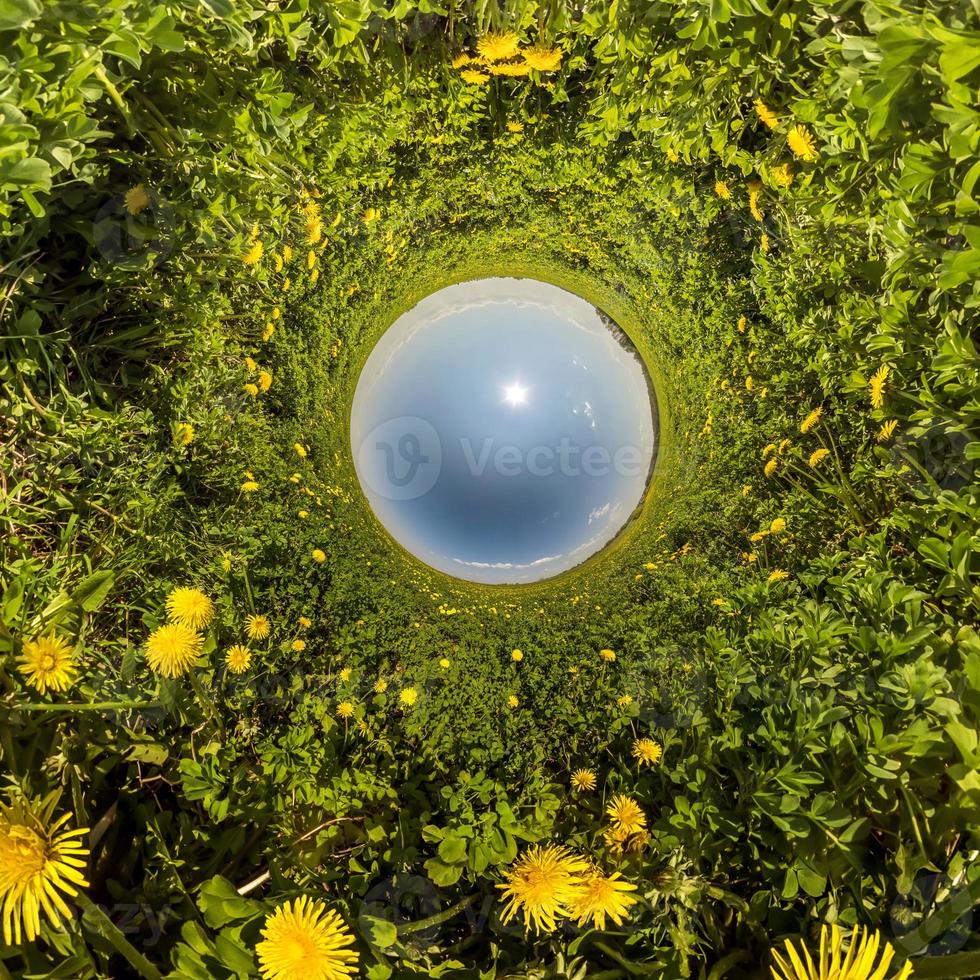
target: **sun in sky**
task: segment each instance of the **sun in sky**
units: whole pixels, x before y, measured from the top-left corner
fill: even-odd
[[[504,387],[504,402],[513,407],[517,407],[526,404],[527,401],[528,389],[520,384],[520,382],[516,381]]]

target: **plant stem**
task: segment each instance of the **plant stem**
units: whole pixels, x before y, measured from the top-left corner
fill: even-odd
[[[32,703],[10,706],[12,710],[27,710],[49,712],[93,711],[114,710],[134,710],[146,708],[156,708],[164,706],[162,701],[137,702],[121,700],[100,702],[82,703]]]

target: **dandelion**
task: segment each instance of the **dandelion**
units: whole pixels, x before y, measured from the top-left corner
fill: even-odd
[[[717,180],[714,186],[714,190],[717,196],[723,200],[731,200],[731,192],[726,182],[721,180]]]
[[[462,68],[469,64],[474,60],[470,54],[464,52],[454,57],[451,62],[451,67],[455,70]]]
[[[764,470],[764,475],[767,477],[772,477],[778,468],[778,459],[774,457],[766,463]]]
[[[524,124],[518,121],[511,120],[507,122],[506,127],[508,131],[515,134],[521,134],[524,130]]]
[[[251,665],[252,655],[251,651],[248,647],[238,644],[234,644],[227,652],[224,659],[226,665],[231,672],[235,674],[240,674],[245,672]]]
[[[270,321],[266,325],[263,331],[262,338],[263,342],[267,342],[273,335],[276,329],[275,324]]]
[[[516,56],[519,48],[519,36],[513,32],[490,32],[477,40],[477,53],[487,62],[507,60]]]
[[[383,679],[380,679],[376,681],[373,689],[375,693],[381,694],[386,692],[388,686],[387,681]]]
[[[195,430],[193,425],[187,422],[178,422],[174,427],[174,440],[177,445],[188,446],[193,440],[195,435]]]
[[[646,818],[642,810],[636,801],[627,795],[615,795],[607,807],[606,812],[614,828],[623,829],[629,834],[646,828]]]
[[[519,705],[519,699],[514,695],[510,695],[507,700],[507,705],[512,709],[516,709]]]
[[[482,71],[470,69],[462,70],[460,77],[469,84],[474,84],[479,85],[486,84],[489,80],[489,75]]]
[[[819,448],[811,454],[808,461],[808,465],[812,468],[816,468],[830,453],[828,449],[824,448]]]
[[[766,459],[773,453],[776,451],[777,447],[776,443],[768,443],[763,449],[761,455],[762,459]]]
[[[304,616],[300,616],[298,619],[299,626],[303,628],[308,628],[312,625],[312,621],[308,617]]]
[[[283,271],[284,265],[284,261],[279,253],[273,253],[273,259],[275,271],[278,273]]]
[[[811,411],[800,424],[800,433],[807,434],[815,427],[822,417],[823,413],[822,407],[818,406]]]
[[[616,659],[616,655],[614,651],[610,649],[601,649],[600,652],[600,656],[604,661],[609,662],[614,662]]]
[[[307,267],[309,270],[313,270],[315,266],[317,261],[317,257],[316,252],[312,249],[308,250],[307,263]]]
[[[523,658],[523,652],[519,649],[514,649],[511,653],[511,660],[515,662],[520,662]]]
[[[336,910],[327,910],[324,902],[302,896],[279,906],[265,921],[261,940],[256,947],[261,976],[266,980],[343,980],[356,975],[359,952],[348,948],[356,941]]]
[[[439,666],[443,669],[448,669],[451,664],[449,658],[441,658],[439,662]]]
[[[771,521],[769,529],[770,533],[775,534],[779,534],[786,530],[787,524],[786,519],[779,517],[781,518],[776,518]]]
[[[133,216],[137,215],[150,205],[151,201],[151,197],[144,184],[140,183],[125,192],[124,199],[124,204],[128,213]]]
[[[242,264],[249,266],[255,265],[262,259],[264,252],[264,247],[261,241],[254,241],[242,255],[241,260]]]
[[[787,188],[791,186],[794,178],[794,172],[790,163],[785,163],[773,167],[771,171],[772,182],[778,187]]]
[[[254,640],[261,640],[265,639],[270,635],[271,629],[271,625],[269,620],[265,615],[258,614],[250,615],[246,620],[245,631],[248,637]]]
[[[642,738],[634,741],[632,749],[632,753],[641,765],[654,765],[660,760],[663,750],[659,743],[652,739],[648,738]]]
[[[570,782],[573,789],[580,792],[590,792],[594,790],[597,784],[596,775],[592,769],[581,768],[572,772]]]
[[[253,493],[259,490],[260,488],[259,484],[254,480],[246,480],[241,485],[240,490],[244,493]]]
[[[897,420],[889,420],[882,424],[876,436],[876,441],[881,442],[889,441],[892,437],[897,427]]]
[[[667,157],[670,162],[674,163],[678,163],[680,159],[679,153],[676,149],[672,147],[668,147],[665,152]]]
[[[557,70],[561,64],[564,52],[557,48],[550,48],[543,46],[532,46],[521,52],[523,59],[531,68],[540,72],[549,72]]]
[[[6,945],[20,944],[23,938],[32,943],[39,935],[42,910],[55,927],[60,928],[62,917],[71,918],[71,913],[62,895],[75,898],[79,889],[88,886],[84,873],[89,852],[77,838],[89,835],[89,828],[64,829],[72,814],[65,814],[52,821],[57,795],[42,800],[15,799],[8,805],[0,805],[0,904],[3,910],[3,934]]]
[[[291,650],[295,652],[303,652],[306,648],[306,642],[301,639],[294,639],[291,644]]]
[[[352,701],[346,700],[339,703],[336,710],[337,715],[341,718],[348,719],[352,717],[356,711]]]
[[[783,454],[792,444],[790,439],[786,438],[786,439],[781,440],[778,446],[778,453]]]
[[[764,214],[759,205],[759,199],[761,194],[762,186],[761,181],[753,181],[748,185],[749,189],[749,209],[752,216],[758,223],[764,221]]]
[[[283,246],[282,252],[284,261],[288,263],[292,260],[293,254],[293,250],[291,246],[287,244]]]
[[[634,701],[631,695],[626,694],[619,697],[617,703],[619,707],[627,707]]]
[[[878,409],[883,408],[884,398],[884,392],[886,383],[890,369],[887,365],[882,365],[871,377],[869,383],[870,402],[873,408]]]
[[[352,673],[350,668],[342,668],[339,674],[341,681],[345,682],[349,681]]]
[[[267,370],[263,370],[259,372],[258,379],[258,384],[261,391],[265,392],[271,387],[273,379],[272,374]]]
[[[306,458],[307,454],[307,450],[301,443],[297,442],[293,446],[295,453],[301,458]]]
[[[760,240],[760,248],[763,253],[768,253],[770,250],[770,239],[767,233],[763,233]]]
[[[780,569],[775,569],[768,575],[767,581],[770,583],[781,581],[786,579],[790,576],[787,571]]]
[[[553,932],[559,920],[568,916],[570,906],[580,897],[583,876],[588,870],[587,862],[561,845],[531,845],[514,863],[505,875],[505,882],[496,886],[502,891],[506,904],[500,919],[505,924],[519,912],[523,914],[525,928],[534,927],[535,931]]]
[[[752,375],[747,375],[745,381],[745,386],[746,390],[752,392],[754,385],[754,380]]]
[[[529,65],[523,62],[504,62],[491,64],[487,67],[491,74],[512,77],[523,77],[528,75],[531,69]]]
[[[603,838],[607,847],[615,853],[621,853],[624,849],[630,836],[629,831],[621,827],[610,827],[603,831]]]
[[[182,623],[172,622],[160,627],[151,633],[146,645],[146,655],[148,664],[153,671],[167,678],[175,678],[186,673],[200,654],[203,644],[203,636],[194,629]]]
[[[38,637],[24,642],[18,665],[28,684],[43,694],[49,691],[60,692],[68,689],[77,677],[77,665],[73,644],[63,637],[52,632],[45,636]]]
[[[221,563],[222,569],[225,573],[230,572],[232,565],[232,555],[226,552],[222,554]]]
[[[249,372],[255,372],[257,369],[257,364],[255,360],[250,356],[246,356],[244,359],[244,363],[246,368]]]
[[[207,626],[213,618],[215,610],[212,600],[200,590],[195,588],[179,587],[171,592],[166,601],[166,610],[170,620],[190,627],[194,629],[200,629]]]
[[[771,109],[760,99],[755,102],[754,107],[757,115],[761,122],[771,130],[777,129],[778,124],[778,115]]]
[[[883,942],[880,933],[856,926],[851,934],[846,957],[842,957],[844,934],[836,924],[829,928],[825,925],[821,927],[819,962],[815,964],[806,946],[800,942],[799,953],[788,939],[784,942],[786,957],[774,949],[773,954],[776,965],[770,967],[773,980],[875,980],[884,980],[895,953],[893,946],[887,941]],[[913,973],[912,963],[907,962],[891,980],[907,980]]]
[[[585,878],[579,894],[573,901],[569,911],[570,917],[576,920],[579,926],[583,926],[591,920],[593,926],[600,930],[605,929],[606,917],[610,918],[615,925],[621,926],[631,907],[636,904],[636,899],[627,893],[636,890],[637,886],[622,879],[618,872],[605,876],[599,869],[593,869]]]
[[[818,157],[815,140],[813,136],[805,126],[797,124],[790,131],[788,137],[788,144],[790,149],[797,158],[807,162],[815,161]]]
[[[417,690],[413,687],[406,687],[399,693],[399,701],[404,705],[410,707],[416,703],[417,699]]]
[[[298,511],[299,518],[304,519],[308,518],[308,511],[302,509]]]
[[[311,553],[311,557],[316,563],[321,564],[326,561],[326,554],[322,549],[318,548],[314,548]]]
[[[318,218],[311,218],[306,221],[304,225],[304,235],[305,243],[309,245],[316,245],[322,238],[322,221]]]
[[[259,391],[258,386],[253,383],[249,382],[243,386],[245,392],[253,398],[257,396]]]

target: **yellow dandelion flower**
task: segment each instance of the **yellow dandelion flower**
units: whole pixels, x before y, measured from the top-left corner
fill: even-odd
[[[314,548],[311,553],[311,556],[314,561],[320,564],[326,561],[326,554],[322,549],[318,548]]]
[[[581,890],[570,906],[569,912],[570,918],[575,919],[580,927],[591,921],[594,928],[604,931],[607,917],[618,926],[622,926],[624,920],[629,914],[629,909],[636,904],[636,899],[627,893],[636,890],[637,886],[622,879],[618,872],[607,876],[597,869],[593,869],[585,878]]]
[[[203,636],[191,627],[179,622],[172,622],[160,627],[151,633],[146,645],[146,655],[148,664],[153,671],[169,678],[175,678],[184,674],[189,670],[200,654],[203,644]]]
[[[346,682],[350,680],[351,674],[352,672],[350,668],[344,668],[340,669],[339,675],[342,682]]]
[[[246,480],[241,485],[240,490],[244,493],[252,493],[256,492],[261,488],[257,481],[251,480]]]
[[[782,454],[793,444],[789,438],[784,438],[786,439],[781,440],[778,446],[778,453]]]
[[[270,635],[271,629],[271,625],[269,620],[265,615],[258,614],[250,615],[246,620],[245,631],[248,637],[254,640],[261,640],[265,639]]]
[[[740,333],[744,333],[746,329],[747,325],[747,317],[743,315],[738,318],[737,324],[737,329]]]
[[[315,267],[312,271],[309,276],[309,280],[311,284],[317,283],[319,276],[319,269]]]
[[[519,47],[519,36],[513,32],[491,32],[477,39],[477,50],[480,57],[489,62],[511,59],[517,55]]]
[[[753,218],[758,222],[764,221],[764,214],[759,205],[759,201],[762,189],[762,183],[759,181],[752,181],[748,186],[749,192],[748,199],[750,212]]]
[[[179,445],[186,446],[192,442],[195,436],[195,430],[193,425],[187,422],[179,422],[175,424],[173,433],[175,443]]]
[[[533,46],[521,51],[522,57],[531,68],[540,72],[551,72],[557,70],[562,64],[563,52],[558,48],[551,48],[544,46]]]
[[[661,745],[654,740],[649,738],[642,738],[634,741],[632,749],[632,753],[641,765],[654,765],[660,760],[663,751]]]
[[[786,530],[787,524],[786,519],[779,517],[781,518],[776,518],[771,521],[769,529],[770,533],[779,534]]]
[[[771,173],[772,181],[777,187],[788,188],[792,184],[794,177],[794,172],[792,166],[788,163],[784,163],[772,168]]]
[[[819,448],[810,455],[808,463],[811,468],[817,467],[824,459],[830,455],[829,449],[824,448]]]
[[[328,910],[324,902],[302,896],[278,907],[265,921],[262,932],[262,940],[256,947],[261,977],[265,980],[342,980],[356,975],[359,952],[349,948],[356,941],[336,910]]]
[[[776,451],[777,447],[776,443],[769,443],[764,447],[760,456],[764,459],[768,458],[770,455]]]
[[[307,257],[307,266],[309,270],[313,270],[316,264],[317,260],[317,254],[313,249],[309,249]]]
[[[443,669],[448,669],[451,665],[451,661],[447,658],[441,658],[439,662],[439,666]]]
[[[821,929],[818,963],[814,962],[807,947],[801,941],[798,951],[788,939],[784,942],[785,957],[777,950],[773,950],[775,965],[770,967],[773,980],[881,980],[885,979],[896,951],[889,942],[883,941],[880,933],[856,926],[851,934],[846,956],[842,955],[844,934],[836,924],[828,928],[825,924]],[[891,980],[906,980],[913,975],[912,962],[906,962]]]
[[[790,149],[797,158],[807,162],[815,161],[818,157],[815,140],[813,136],[805,126],[797,124],[790,131],[788,137],[788,144]]]
[[[511,653],[511,657],[512,661],[516,662],[520,662],[523,658],[523,652],[519,649],[514,649]]]
[[[250,356],[246,356],[244,359],[244,363],[246,367],[249,372],[255,372],[258,366],[255,360]]]
[[[350,700],[346,700],[339,703],[336,710],[338,716],[344,719],[349,719],[354,715],[355,711],[354,705]]]
[[[252,654],[249,648],[243,645],[235,644],[229,648],[225,656],[224,661],[229,670],[235,674],[240,674],[245,672],[251,664]]]
[[[560,845],[532,845],[525,850],[504,875],[505,881],[498,885],[506,904],[501,915],[502,922],[506,924],[518,913],[522,914],[526,930],[534,926],[535,931],[553,932],[559,920],[568,916],[570,907],[580,896],[583,877],[588,870],[587,862]]]
[[[747,375],[745,381],[745,387],[747,391],[752,391],[754,386],[754,380],[752,375]]]
[[[303,628],[309,628],[312,624],[312,620],[305,616],[299,616],[298,621],[299,625]]]
[[[399,700],[403,705],[411,707],[417,702],[417,690],[413,687],[406,687],[399,693]]]
[[[800,432],[804,434],[809,433],[815,427],[822,417],[823,413],[822,407],[818,406],[811,411],[800,424]]]
[[[599,654],[602,659],[607,662],[614,662],[616,659],[616,654],[613,650],[609,649],[602,649]]]
[[[606,812],[614,828],[625,830],[628,833],[633,833],[646,828],[646,816],[636,801],[627,795],[620,794],[614,796],[607,807]]]
[[[870,401],[873,408],[878,409],[883,408],[885,386],[890,370],[889,365],[882,365],[871,377],[869,383],[869,391]]]
[[[465,83],[480,85],[486,84],[489,80],[490,76],[486,73],[482,71],[470,69],[467,69],[462,71],[460,76]]]
[[[298,443],[294,443],[293,448],[297,455],[301,458],[306,458],[307,454],[307,449],[301,443],[297,442]]]
[[[134,216],[146,209],[151,203],[151,197],[144,184],[140,183],[126,191],[124,197],[124,204],[129,214]]]
[[[668,147],[665,152],[667,157],[670,162],[674,163],[678,163],[680,159],[679,152],[673,147]]]
[[[767,233],[763,233],[760,240],[760,248],[763,253],[768,253],[770,250],[770,239]]]
[[[758,543],[771,533],[767,530],[763,531],[754,532],[749,539],[752,543]]]
[[[892,437],[897,427],[897,420],[889,420],[882,424],[876,436],[876,441],[881,442],[889,441]]]
[[[64,637],[52,632],[45,636],[41,636],[24,642],[21,655],[18,660],[18,666],[27,683],[42,694],[49,691],[60,692],[68,689],[77,677],[77,664],[73,644]]]
[[[247,394],[254,398],[258,395],[258,387],[253,383],[247,383],[244,385],[244,389]]]
[[[284,265],[284,261],[279,253],[273,253],[273,257],[274,267],[276,272],[282,272]]]
[[[263,342],[267,342],[273,335],[276,329],[275,324],[270,321],[266,325],[263,331],[262,338]]]
[[[631,695],[626,694],[619,697],[617,701],[618,706],[623,707],[627,707],[633,703],[633,699]]]
[[[259,263],[264,253],[264,247],[261,241],[254,241],[242,255],[241,260],[242,264],[249,266]]]
[[[778,468],[778,459],[774,457],[767,462],[764,468],[764,475],[767,477],[772,477]]]
[[[524,124],[518,121],[511,120],[506,123],[507,130],[512,133],[518,134],[524,132]]]
[[[519,699],[514,695],[510,695],[507,700],[508,706],[513,709],[519,707]]]
[[[523,77],[528,75],[531,70],[530,66],[525,62],[518,61],[510,62],[491,63],[487,67],[491,74],[509,77]]]
[[[570,782],[573,789],[580,792],[590,792],[595,790],[597,784],[596,775],[592,769],[581,768],[572,772]]]
[[[306,642],[303,640],[298,638],[291,642],[291,649],[295,652],[303,652],[306,648]]]
[[[731,192],[727,182],[721,180],[717,180],[714,186],[715,195],[724,200],[731,200]]]
[[[775,569],[768,575],[767,581],[771,583],[781,581],[786,579],[790,576],[787,571],[780,569]]]
[[[260,370],[258,377],[258,384],[261,391],[265,392],[271,387],[273,380],[272,374],[267,370]]]
[[[376,681],[373,689],[375,693],[381,694],[386,692],[388,686],[387,681],[383,679],[380,679]]]
[[[9,805],[0,805],[0,904],[3,910],[3,934],[6,945],[20,944],[23,938],[32,943],[40,932],[42,911],[56,928],[60,928],[62,917],[70,918],[72,914],[63,897],[76,897],[79,889],[89,886],[84,874],[89,852],[78,839],[91,833],[88,828],[63,829],[72,816],[67,813],[52,821],[56,796],[44,800],[13,799]]]
[[[166,601],[166,610],[170,620],[190,627],[194,629],[200,629],[207,626],[213,618],[215,610],[212,600],[198,588],[178,587],[171,592]]]
[[[760,99],[755,102],[755,111],[760,121],[771,130],[777,128],[779,120],[777,114]]]
[[[288,263],[292,260],[293,254],[293,248],[289,245],[284,245],[282,251],[284,261]]]
[[[459,54],[452,59],[451,63],[451,67],[455,70],[462,68],[469,64],[474,60],[472,56],[465,52]]]
[[[308,517],[308,511],[302,509],[298,511],[298,516],[302,519],[304,519]]]
[[[322,238],[322,221],[318,218],[311,218],[304,223],[304,236],[306,244],[311,245],[317,244]]]

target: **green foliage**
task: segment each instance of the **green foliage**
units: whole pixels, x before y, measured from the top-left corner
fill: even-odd
[[[0,949],[0,976],[254,977],[264,916],[300,893],[322,898],[352,926],[366,977],[698,976],[710,980],[768,975],[769,947],[829,922],[878,927],[923,978],[980,973],[971,910],[980,891],[980,660],[976,461],[980,453],[980,358],[976,347],[980,34],[976,4],[962,0],[735,0],[596,3],[369,1],[337,4],[115,0],[102,4],[0,1],[1,426],[0,747],[10,786],[51,800],[90,834],[90,886],[63,932],[45,923],[38,941]],[[400,312],[447,283],[493,274],[538,276],[585,295],[626,329],[649,365],[660,399],[662,450],[647,501],[612,548],[574,571],[537,586],[479,588],[427,570],[390,541],[359,494],[346,426],[354,384],[375,340]],[[524,846],[561,840],[639,885],[628,929],[568,929],[536,938],[501,920],[496,885]],[[217,605],[196,668],[175,680],[150,671],[144,647],[174,586],[199,585]],[[562,49],[560,70],[469,85],[449,62],[490,29]],[[31,689],[19,664],[27,642],[53,630],[73,643],[81,676],[64,692]],[[646,812],[649,835],[623,851],[608,843],[605,805],[614,792],[631,794]],[[254,613],[273,624],[242,675],[224,661]],[[664,757],[644,769],[631,754],[636,737],[656,738]],[[799,160],[789,134],[799,124],[814,138],[816,159]],[[595,792],[570,791],[570,772],[594,768]]]

